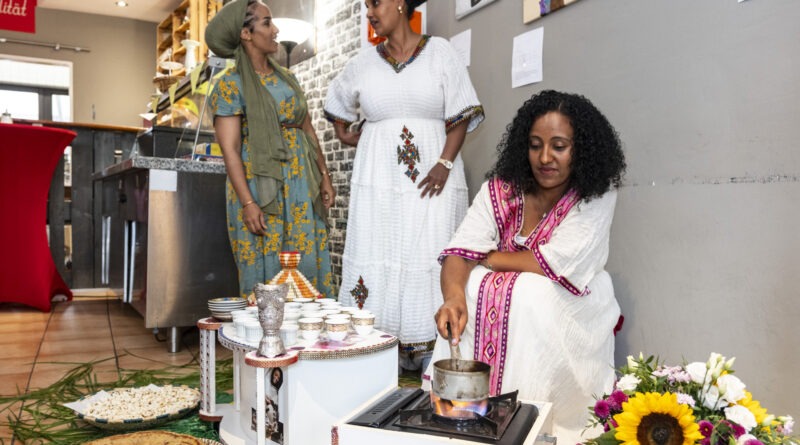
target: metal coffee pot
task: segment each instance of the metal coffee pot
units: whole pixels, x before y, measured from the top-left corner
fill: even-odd
[[[280,336],[280,328],[283,321],[284,307],[285,300],[288,293],[289,287],[287,283],[276,285],[257,283],[254,288],[254,292],[258,308],[258,318],[263,331],[263,335],[258,347],[257,354],[264,357],[273,358],[286,353],[285,348]]]

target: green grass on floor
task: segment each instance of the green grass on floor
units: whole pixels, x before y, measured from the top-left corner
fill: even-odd
[[[399,375],[398,380],[398,385],[401,387],[421,387],[421,373],[419,370],[411,371],[407,370],[403,370],[403,373]]]
[[[0,395],[0,425],[7,426],[13,433],[15,438],[25,444],[50,444],[61,445],[76,444],[120,433],[102,430],[79,420],[72,410],[62,405],[99,391],[122,387],[137,387],[149,385],[185,385],[199,389],[200,377],[198,364],[194,362],[180,366],[170,366],[155,370],[120,370],[117,381],[111,382],[99,382],[93,367],[110,359],[78,364],[57,382],[45,388],[33,390],[27,393],[10,396]],[[220,439],[212,423],[202,422],[194,412],[185,418],[170,422],[159,429],[215,440]],[[232,359],[218,361],[216,365],[217,403],[229,403],[233,398],[227,393],[232,391]],[[23,402],[21,412],[18,402]]]

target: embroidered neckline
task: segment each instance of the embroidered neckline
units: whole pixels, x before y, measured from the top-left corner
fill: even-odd
[[[376,49],[380,57],[394,69],[397,74],[414,61],[425,47],[430,39],[430,35],[422,35],[422,36],[414,51],[407,61],[403,62],[399,62],[393,57],[389,53],[385,46],[384,42],[379,43],[376,47]]]

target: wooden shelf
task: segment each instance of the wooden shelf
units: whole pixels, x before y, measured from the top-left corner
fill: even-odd
[[[171,35],[170,36],[166,38],[158,44],[157,49],[158,56],[159,56],[166,50],[172,47],[173,41],[173,39]]]
[[[156,62],[158,66],[158,59],[167,50],[171,48],[172,52],[171,60],[184,63],[186,49],[181,45],[181,41],[187,38],[201,42],[201,47],[197,49],[196,59],[198,64],[202,64],[207,58],[207,47],[204,40],[204,33],[209,18],[214,16],[218,10],[222,8],[222,0],[183,0],[178,7],[157,26],[156,53]],[[157,73],[167,73],[168,71],[157,67]],[[172,75],[178,75],[179,72],[173,71]],[[179,75],[185,75],[182,69]]]

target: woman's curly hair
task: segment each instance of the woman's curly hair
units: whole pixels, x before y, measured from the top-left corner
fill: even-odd
[[[576,189],[580,197],[587,200],[601,196],[612,187],[618,187],[626,167],[623,151],[616,131],[603,114],[587,99],[581,95],[545,90],[529,98],[518,111],[513,121],[507,126],[506,131],[497,147],[498,159],[486,178],[496,177],[513,184],[523,193],[535,193],[539,187],[533,175],[529,159],[529,133],[535,121],[549,112],[556,111],[569,118],[573,131],[573,145],[569,188]]]

